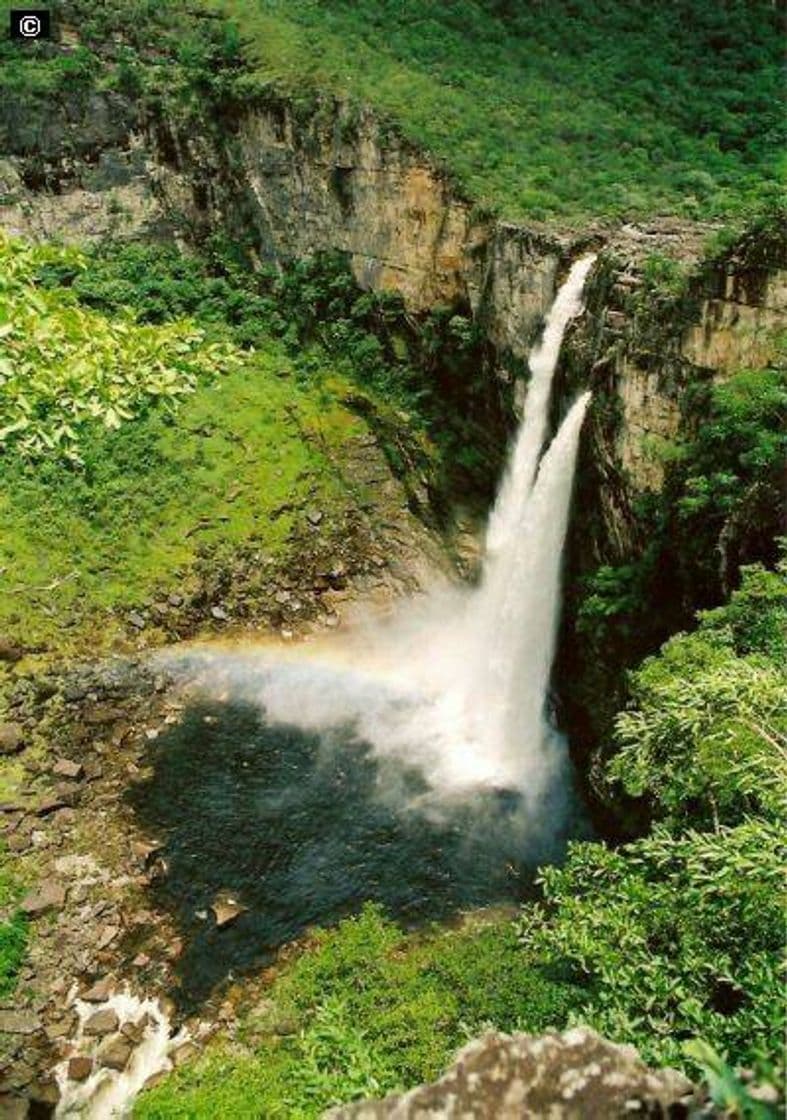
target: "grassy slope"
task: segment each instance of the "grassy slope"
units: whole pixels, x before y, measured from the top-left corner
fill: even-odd
[[[605,0],[589,5],[563,0],[528,5],[491,0],[352,0],[213,0],[236,20],[261,79],[293,89],[327,88],[368,101],[455,172],[471,196],[514,217],[575,219],[668,212],[703,218],[737,213],[756,195],[776,190],[782,125],[779,14],[768,2],[690,0],[677,4]]]
[[[328,460],[331,449],[338,453],[343,437],[361,429],[361,422],[334,402],[303,391],[294,384],[286,359],[273,345],[268,353],[258,353],[247,365],[212,385],[203,385],[183,405],[175,423],[158,413],[111,433],[96,433],[89,449],[84,473],[63,464],[5,465],[0,503],[0,562],[9,591],[0,598],[0,630],[32,643],[56,641],[61,648],[84,640],[84,627],[98,611],[137,604],[162,587],[174,589],[178,573],[186,576],[201,544],[256,542],[268,556],[281,556],[298,507],[310,498],[322,508],[336,506],[346,495]]]

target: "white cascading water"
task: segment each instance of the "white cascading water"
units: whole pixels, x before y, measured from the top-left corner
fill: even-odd
[[[557,779],[563,748],[546,723],[545,708],[559,612],[559,580],[579,434],[589,395],[585,394],[572,407],[538,466],[547,428],[551,386],[566,326],[582,310],[582,289],[595,257],[587,255],[573,265],[549,312],[541,339],[531,353],[532,378],[518,435],[490,520],[482,579],[478,588],[442,590],[419,601],[409,601],[391,622],[331,639],[330,645],[308,644],[288,652],[201,649],[167,659],[202,669],[201,685],[261,705],[269,721],[320,730],[348,724],[383,757],[399,758],[420,768],[437,798],[485,785],[522,791],[532,807]]]

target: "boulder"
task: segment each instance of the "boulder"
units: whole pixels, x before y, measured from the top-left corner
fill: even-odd
[[[248,908],[233,898],[228,896],[218,896],[211,906],[211,909],[215,917],[217,928],[223,928],[236,920]]]
[[[62,758],[58,760],[52,768],[52,774],[57,777],[78,781],[82,779],[84,775],[84,767],[80,764],[69,759]]]
[[[95,983],[79,997],[86,1002],[95,1003],[105,1002],[112,994],[115,988],[115,979],[111,976],[106,976]]]
[[[108,1034],[113,1033],[118,1029],[119,1021],[117,1013],[112,1008],[106,1008],[95,1012],[86,1020],[83,1030],[86,1036],[96,1037]]]
[[[133,1049],[125,1038],[118,1037],[108,1040],[101,1048],[97,1057],[102,1066],[121,1072],[127,1067]]]
[[[58,909],[64,905],[66,897],[66,890],[64,886],[55,880],[44,880],[37,888],[30,892],[22,899],[21,908],[28,916],[36,917],[51,909]]]
[[[15,754],[22,750],[25,744],[24,730],[20,724],[13,722],[0,723],[0,755],[10,755]]]
[[[92,1072],[93,1068],[93,1063],[92,1058],[80,1055],[69,1059],[67,1070],[69,1079],[75,1081],[81,1082],[86,1080]]]
[[[29,1101],[21,1097],[4,1093],[0,1093],[0,1115],[6,1120],[27,1120],[30,1114],[30,1108]]]
[[[23,1010],[0,1010],[0,1033],[27,1035],[35,1033],[41,1026],[41,1021],[38,1015],[31,1011]]]
[[[613,1044],[584,1027],[538,1037],[490,1032],[462,1049],[450,1069],[434,1083],[376,1101],[357,1102],[336,1108],[326,1115],[333,1120],[421,1120],[460,1117],[470,1120],[522,1120],[526,1117],[548,1117],[552,1120],[612,1120],[635,1114],[648,1116],[685,1115],[695,1089],[681,1073],[671,1069],[649,1070],[632,1047]]]

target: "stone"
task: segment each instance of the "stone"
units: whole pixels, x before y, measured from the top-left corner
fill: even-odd
[[[228,613],[220,606],[215,606],[211,608],[211,615],[215,620],[222,621],[228,621],[229,617]]]
[[[151,959],[146,953],[139,953],[132,961],[133,966],[140,969],[145,969],[150,965]]]
[[[69,1080],[81,1082],[86,1080],[92,1072],[93,1068],[93,1060],[89,1057],[80,1055],[70,1058],[68,1064],[67,1071]]]
[[[30,1010],[0,1010],[0,1033],[27,1035],[33,1034],[41,1028],[41,1021],[39,1016]]]
[[[83,1028],[85,1036],[100,1036],[112,1033],[117,1030],[119,1023],[118,1015],[112,1008],[107,1008],[94,1012],[86,1021]]]
[[[14,663],[20,660],[23,656],[24,651],[17,643],[10,639],[5,637],[0,637],[0,662]]]
[[[173,1065],[178,1068],[194,1058],[200,1053],[199,1048],[193,1041],[187,1040],[177,1047],[171,1055]]]
[[[31,917],[36,917],[50,910],[62,907],[66,899],[66,890],[64,886],[55,880],[44,880],[39,886],[29,893],[22,899],[21,908],[25,914]]]
[[[78,781],[82,779],[84,775],[84,768],[80,763],[64,758],[57,761],[51,770],[54,776]]]
[[[108,947],[115,939],[119,932],[119,926],[104,926],[101,930],[97,942],[97,948],[99,951]]]
[[[10,755],[15,754],[22,750],[25,744],[24,730],[19,723],[11,722],[0,723],[0,755]]]
[[[28,850],[31,846],[31,840],[30,835],[18,832],[15,832],[7,838],[6,844],[9,852],[16,854],[21,854]]]
[[[138,630],[143,630],[146,626],[146,619],[138,612],[131,612],[128,617],[128,621],[131,626]]]
[[[163,845],[161,841],[153,838],[149,838],[132,841],[131,848],[134,855],[141,861],[143,865],[147,866],[155,854],[161,851]]]
[[[148,1077],[143,1086],[143,1091],[147,1091],[154,1088],[162,1082],[166,1076],[166,1071],[160,1070]]]
[[[76,1020],[75,1016],[71,1015],[53,1021],[47,1024],[45,1031],[47,1038],[51,1041],[58,1039],[68,1038],[74,1032],[76,1025]]]
[[[655,1071],[648,1068],[632,1047],[612,1044],[587,1028],[579,1027],[560,1034],[551,1032],[539,1037],[491,1032],[465,1046],[445,1074],[434,1083],[376,1101],[357,1102],[335,1108],[325,1115],[328,1120],[424,1120],[428,1117],[471,1117],[475,1120],[521,1120],[525,1117],[548,1117],[552,1120],[616,1120],[629,1114],[656,1116],[688,1114],[686,1104],[695,1093],[692,1084],[678,1071],[667,1069]]]
[[[248,908],[233,898],[228,896],[218,896],[211,906],[215,918],[217,927],[221,929],[235,921]]]
[[[43,1106],[48,1116],[59,1102],[61,1093],[57,1083],[52,1077],[40,1078],[34,1082],[29,1091],[31,1101],[39,1106]],[[41,1115],[41,1109],[35,1109],[35,1116]]]
[[[102,1066],[121,1072],[127,1067],[133,1049],[125,1038],[118,1037],[109,1040],[99,1049],[98,1060]]]
[[[176,608],[181,606],[183,604],[184,600],[183,596],[178,593],[173,593],[168,596],[168,601],[169,605]]]
[[[104,1002],[109,999],[115,988],[115,981],[113,977],[108,975],[104,977],[95,983],[79,997],[86,1002],[95,1003]]]
[[[61,798],[55,793],[51,793],[44,796],[42,800],[39,802],[34,811],[39,816],[45,816],[58,810],[65,808],[65,804]]]
[[[0,1093],[0,1115],[5,1120],[27,1120],[30,1113],[30,1108],[29,1101],[21,1097],[4,1093]]]
[[[316,527],[322,522],[324,515],[322,511],[315,509],[309,509],[306,515],[308,521],[311,525]]]
[[[127,1021],[120,1026],[120,1034],[133,1045],[139,1044],[142,1040],[144,1036],[147,1023],[144,1017],[137,1022]]]

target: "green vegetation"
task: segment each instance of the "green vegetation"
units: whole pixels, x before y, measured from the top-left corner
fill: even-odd
[[[247,104],[280,89],[304,109],[313,109],[327,90],[357,105],[367,102],[404,137],[428,151],[485,213],[495,209],[510,217],[577,223],[588,217],[630,217],[666,213],[705,218],[738,217],[779,196],[784,130],[780,11],[770,2],[688,0],[679,6],[615,0],[585,5],[569,0],[530,6],[499,0],[331,0],[203,0],[202,7],[177,0],[64,0],[54,6],[56,19],[79,28],[80,47],[64,55],[43,44],[24,51],[0,41],[0,123],[15,139],[17,148],[44,160],[55,138],[47,127],[47,106],[55,95],[76,106],[95,89],[112,90],[156,113],[164,104],[174,113],[194,112],[207,97],[220,106]],[[73,147],[89,149],[90,138],[75,135]],[[205,18],[220,12],[230,19]]]
[[[4,999],[11,995],[16,985],[17,977],[25,956],[27,941],[27,922],[21,910],[17,908],[20,889],[8,866],[8,858],[4,850],[0,852],[0,999]]]
[[[177,1072],[139,1102],[134,1115],[147,1119],[203,1116],[266,1117],[299,1120],[318,1116],[329,1106],[357,1096],[376,1095],[437,1076],[456,1049],[490,1023],[507,1030],[526,1025],[538,1030],[563,1025],[576,998],[573,984],[524,961],[510,918],[500,918],[454,930],[407,937],[370,905],[359,917],[346,920],[337,929],[318,933],[309,949],[275,982],[261,1012],[250,1014],[240,1034],[240,1046],[218,1050]]]
[[[779,1055],[785,1020],[782,996],[783,903],[780,882],[784,860],[784,791],[787,778],[787,666],[783,655],[787,614],[787,568],[776,574],[756,566],[744,570],[742,585],[727,605],[702,615],[696,633],[677,636],[633,675],[631,708],[617,717],[617,754],[608,766],[609,781],[621,783],[630,796],[646,796],[652,816],[661,822],[650,836],[614,851],[597,844],[574,845],[565,867],[544,872],[545,906],[524,913],[522,939],[530,952],[574,968],[593,988],[581,1015],[614,1037],[632,1039],[650,1058],[678,1062],[683,1041],[698,1034],[739,1063],[767,1068]]]
[[[11,450],[30,460],[56,449],[64,458],[81,463],[81,440],[98,421],[107,429],[119,429],[121,423],[144,415],[154,403],[160,411],[173,412],[178,401],[195,391],[199,379],[238,368],[240,359],[220,343],[201,347],[204,335],[187,321],[156,329],[138,326],[130,316],[110,320],[80,308],[63,290],[41,291],[35,284],[37,269],[51,261],[61,264],[61,256],[78,268],[85,263],[68,253],[47,248],[27,247],[0,234],[0,453]]]
[[[395,0],[253,0],[221,0],[217,5],[235,19],[257,72],[243,86],[253,91],[270,82],[296,92],[327,89],[374,105],[410,139],[433,153],[476,200],[514,217],[576,219],[590,215],[626,216],[668,212],[704,218],[736,213],[759,199],[779,193],[778,161],[783,150],[780,15],[771,3],[691,1],[680,6],[613,0],[588,5],[566,0],[532,6],[498,0],[411,0],[405,6]]]
[[[343,403],[358,392],[324,351],[311,355],[308,381],[282,347],[255,321],[255,350],[233,346],[230,310],[243,295],[230,288],[215,295],[210,278],[197,282],[198,295],[183,302],[205,322],[171,321],[178,285],[164,283],[164,306],[143,316],[157,325],[141,325],[128,307],[95,290],[101,273],[92,273],[91,299],[105,309],[85,309],[78,300],[86,260],[70,251],[25,248],[4,243],[4,261],[13,263],[4,282],[6,329],[2,342],[3,416],[8,418],[0,500],[0,572],[5,588],[0,598],[0,631],[30,644],[76,649],[88,632],[105,644],[117,633],[117,613],[177,585],[188,587],[194,569],[209,555],[217,565],[237,548],[254,549],[269,561],[283,562],[301,509],[310,501],[335,517],[358,500],[355,483],[342,477],[343,446],[348,437],[366,431],[366,424]],[[140,305],[149,297],[144,285],[134,290]],[[250,329],[244,318],[237,331]]]

